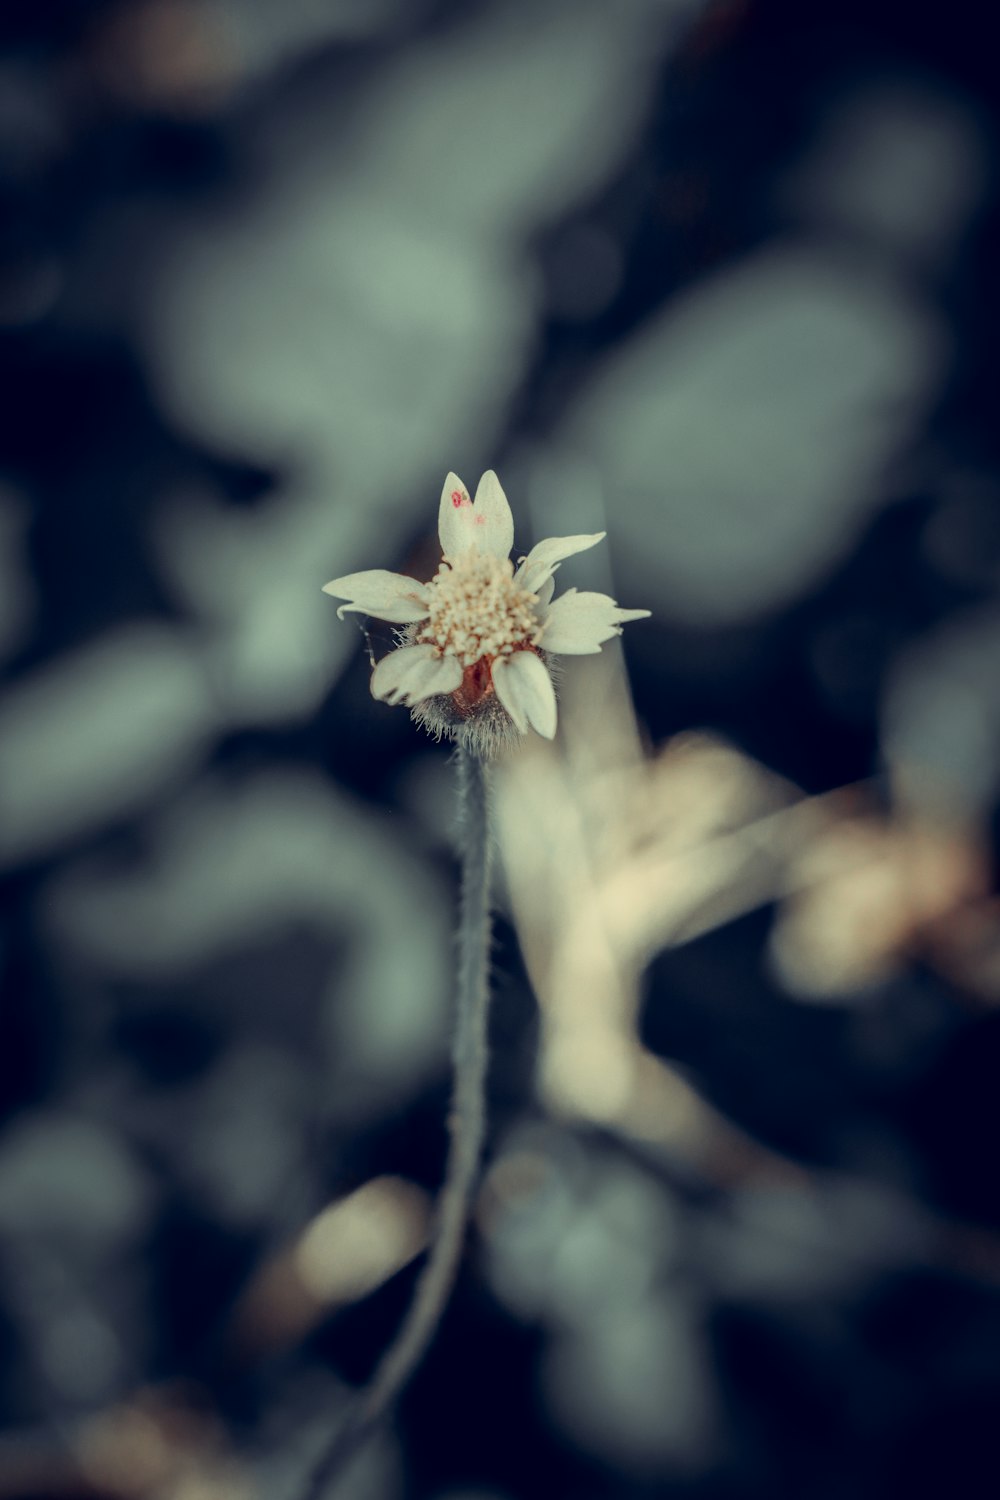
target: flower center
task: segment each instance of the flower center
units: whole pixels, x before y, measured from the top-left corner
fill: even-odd
[[[469,667],[485,657],[493,658],[539,644],[543,627],[536,611],[537,597],[514,582],[511,561],[469,551],[452,562],[443,561],[428,588],[429,616],[420,626],[415,641],[434,645],[439,653],[454,656],[463,667]]]

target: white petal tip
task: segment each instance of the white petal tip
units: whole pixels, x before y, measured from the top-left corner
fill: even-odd
[[[549,671],[537,654],[523,649],[499,660],[493,667],[493,681],[497,696],[520,733],[526,733],[529,725],[544,738],[551,740],[555,736],[557,721],[557,705]]]
[[[438,658],[430,644],[400,647],[381,659],[373,672],[370,685],[373,697],[391,704],[403,703],[411,708],[425,698],[454,691],[462,680],[462,669],[453,657]]]

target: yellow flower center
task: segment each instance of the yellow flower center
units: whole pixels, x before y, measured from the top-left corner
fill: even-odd
[[[429,617],[419,625],[416,642],[434,645],[439,653],[455,657],[465,668],[486,657],[493,658],[539,644],[543,627],[537,613],[537,597],[514,582],[512,561],[469,551],[451,562],[444,560],[428,586]]]

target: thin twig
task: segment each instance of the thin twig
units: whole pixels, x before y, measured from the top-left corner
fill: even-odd
[[[490,805],[487,764],[463,747],[456,750],[462,842],[461,910],[458,937],[458,986],[453,1054],[454,1080],[449,1126],[450,1141],[445,1180],[438,1200],[436,1232],[411,1304],[393,1344],[387,1350],[370,1384],[317,1462],[300,1500],[320,1500],[328,1485],[362,1445],[397,1398],[427,1350],[445,1308],[457,1271],[484,1137],[490,923],[489,902],[491,859]]]

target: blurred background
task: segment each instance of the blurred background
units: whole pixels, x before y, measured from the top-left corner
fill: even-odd
[[[444,1159],[456,867],[449,753],[368,694],[369,658],[392,647],[391,627],[337,621],[323,582],[362,567],[432,574],[442,476],[496,467],[513,504],[520,552],[543,536],[607,529],[608,545],[568,562],[560,579],[654,612],[600,656],[566,662],[557,744],[530,741],[497,768],[498,878],[488,1153],[463,1270],[438,1340],[392,1421],[338,1491],[383,1500],[784,1500],[992,1493],[1000,1360],[1000,926],[993,885],[1000,732],[997,96],[986,6],[958,0],[942,12],[885,0],[471,0],[7,0],[0,25],[0,884],[0,1497],[4,1500],[288,1500],[409,1303]]]

